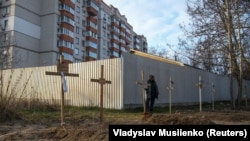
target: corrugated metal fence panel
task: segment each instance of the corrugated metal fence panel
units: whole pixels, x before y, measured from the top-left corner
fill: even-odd
[[[162,62],[147,58],[138,56],[131,54],[124,54],[124,106],[127,107],[132,105],[136,106],[138,104],[142,107],[142,91],[140,86],[136,85],[135,81],[141,80],[141,71],[144,70],[144,81],[145,83],[148,79],[149,74],[154,74],[159,87],[160,94],[159,99],[155,101],[157,105],[158,104],[166,104],[170,102],[169,95],[169,90],[166,88],[169,86],[169,82],[170,76],[174,82],[174,88],[172,92],[171,101],[173,103],[179,104],[190,103],[199,103],[199,89],[196,85],[199,80],[200,75],[204,85],[202,89],[202,102],[211,102],[212,98],[212,92],[211,94],[212,87],[212,83],[216,84],[215,85],[215,92],[214,94],[215,100],[230,100],[229,77],[221,76],[187,66],[179,66],[167,63]],[[234,98],[236,98],[237,92],[237,82],[234,78]],[[250,93],[249,89],[246,93]]]
[[[69,64],[69,73],[78,73],[80,77],[72,77],[66,76],[68,90],[65,94],[65,103],[70,105],[77,106],[100,106],[100,85],[96,82],[91,82],[91,79],[99,79],[101,76],[101,65],[104,65],[104,71],[103,75],[105,79],[111,81],[112,84],[105,84],[103,88],[103,92],[104,108],[120,109],[123,108],[122,83],[122,68],[121,59],[117,58],[118,59],[112,59],[96,61],[79,63]],[[61,97],[61,76],[44,75],[46,71],[55,72],[57,71],[56,66],[47,66],[45,67],[40,67],[26,68],[7,70],[3,71],[3,92],[9,95],[14,95],[18,98],[38,99],[46,102],[50,104],[59,104]]]
[[[47,102],[52,103],[53,100],[57,100],[60,99],[60,95],[58,95],[58,89],[59,87],[56,82],[61,80],[57,77],[48,77],[45,75],[45,71],[56,71],[56,67],[54,66],[49,66],[45,67],[40,67],[26,68],[7,70],[3,71],[3,93],[10,95],[8,96],[14,95],[18,98],[38,99],[42,99]]]
[[[111,84],[104,84],[103,87],[103,96],[104,104],[103,102],[105,108],[117,108],[119,109],[123,107],[122,98],[122,82],[121,71],[122,73],[121,64],[121,59],[117,58],[118,59],[111,59],[96,61],[70,64],[70,70],[69,68],[70,73],[78,73],[80,77],[66,77],[68,84],[68,91],[65,95],[67,100],[69,100],[71,105],[78,106],[99,106],[100,102],[100,89],[101,85],[99,83],[95,82],[91,82],[91,79],[99,79],[101,76],[101,65],[104,65],[103,77],[108,81],[111,81]]]

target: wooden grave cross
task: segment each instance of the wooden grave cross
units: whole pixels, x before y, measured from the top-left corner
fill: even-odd
[[[214,110],[214,102],[215,100],[214,99],[215,87],[214,83],[212,83],[212,91],[211,89],[212,95],[212,110]]]
[[[141,74],[141,79],[143,80],[139,81],[136,81],[136,84],[141,86],[142,93],[142,97],[144,110],[144,114],[146,114],[147,110],[146,112],[146,100],[145,91],[146,83],[144,81],[144,73],[142,69]]]
[[[170,82],[168,87],[167,88],[169,91],[169,112],[171,115],[171,105],[172,101],[171,100],[172,90],[174,89],[173,84],[174,86],[174,83],[171,79],[171,75],[170,78]]]
[[[245,102],[246,108],[248,104],[248,100],[247,89],[247,85],[245,85],[244,88],[244,94]]]
[[[104,69],[103,71],[104,67],[105,66],[101,65],[101,78],[97,79],[91,79],[92,82],[97,82],[101,85],[100,92],[100,120],[102,123],[103,117],[103,84],[104,86],[107,82],[107,84],[111,84],[111,81],[109,81],[105,80],[104,75],[103,77]]]
[[[202,112],[202,95],[201,91],[204,86],[202,79],[201,81],[201,76],[199,76],[199,81],[196,85],[198,88],[199,86],[199,98],[200,108],[200,112]]]
[[[64,92],[65,92],[67,88],[66,88],[67,86],[66,85],[65,76],[75,77],[79,77],[79,74],[71,73],[68,72],[69,68],[68,67],[68,63],[66,63],[64,62],[64,58],[61,54],[60,57],[60,58],[57,65],[57,72],[52,72],[46,71],[45,74],[47,75],[60,76],[62,77],[61,82],[61,125],[65,124],[64,123]]]

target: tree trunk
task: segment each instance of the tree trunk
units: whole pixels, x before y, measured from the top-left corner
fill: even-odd
[[[235,105],[233,93],[233,69],[234,71],[233,66],[232,49],[233,51],[232,46],[232,40],[231,29],[232,31],[231,25],[232,19],[230,11],[231,10],[230,6],[231,7],[228,0],[226,0],[226,7],[228,19],[227,20],[228,39],[228,43],[229,53],[230,69],[230,87],[229,85],[230,89],[231,104],[231,108],[234,109],[235,109]]]

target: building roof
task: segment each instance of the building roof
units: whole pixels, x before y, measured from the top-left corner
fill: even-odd
[[[160,61],[167,63],[176,65],[181,66],[185,66],[183,63],[176,61],[168,59],[162,57],[147,53],[136,50],[130,49],[130,53],[133,54],[144,57]]]

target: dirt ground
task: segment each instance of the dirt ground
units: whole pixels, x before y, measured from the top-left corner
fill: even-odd
[[[17,121],[9,123],[0,123],[0,141],[17,141],[21,140],[28,141],[83,141],[109,141],[109,124],[143,124],[176,125],[210,125],[214,124],[227,125],[250,125],[250,111],[233,111],[229,110],[229,111],[206,112],[192,113],[176,112],[171,114],[167,113],[157,113],[150,116],[144,116],[142,115],[136,119],[127,121],[125,120],[109,120],[104,119],[101,123],[98,119],[84,119],[72,121],[67,121],[62,127],[60,121],[52,121],[45,123],[39,124],[23,122],[24,121]]]

